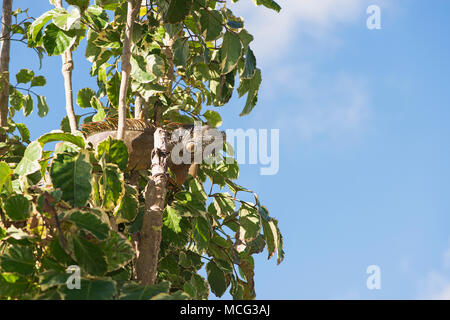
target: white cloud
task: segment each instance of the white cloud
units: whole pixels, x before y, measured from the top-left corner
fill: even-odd
[[[262,60],[282,57],[285,52],[292,46],[292,43],[298,41],[300,36],[306,35],[315,39],[320,39],[325,40],[329,43],[337,41],[330,36],[338,24],[353,22],[358,22],[362,28],[365,27],[365,5],[368,0],[279,0],[278,3],[283,7],[280,13],[261,7],[257,9],[251,1],[240,1],[232,7],[235,14],[243,16],[246,22],[246,28],[255,36],[255,40],[252,46],[257,54]]]
[[[450,247],[442,254],[443,260],[442,270],[438,271],[432,271],[428,273],[424,280],[419,283],[419,299],[444,300],[450,300],[450,276],[448,272],[450,268]]]

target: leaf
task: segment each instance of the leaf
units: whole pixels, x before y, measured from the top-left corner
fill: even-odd
[[[88,232],[100,240],[104,240],[108,237],[110,229],[108,225],[101,220],[98,216],[92,213],[75,210],[69,213],[65,214],[63,219],[70,222],[74,223],[78,228],[84,230]]]
[[[71,48],[77,39],[77,35],[74,30],[70,31],[65,31],[59,28],[54,24],[50,24],[46,27],[43,39],[43,45],[49,56],[57,55],[61,55],[67,49]]]
[[[84,207],[89,199],[91,192],[91,185],[90,180],[92,167],[88,160],[88,155],[81,151],[80,153],[75,155],[63,153],[57,154],[57,158],[54,160],[50,169],[50,174],[54,187],[62,190],[62,199],[69,202],[72,205],[76,207]]]
[[[138,193],[135,187],[125,184],[125,191],[124,195],[120,201],[119,205],[116,208],[114,214],[116,217],[117,223],[132,222],[136,217],[138,213],[139,202],[138,197]]]
[[[260,216],[256,209],[250,207],[245,205],[242,205],[239,211],[240,231],[246,241],[250,241],[256,238],[259,234],[261,227]]]
[[[247,100],[244,108],[240,115],[241,116],[248,115],[252,110],[255,106],[257,102],[258,91],[262,81],[260,69],[257,68],[254,76],[252,79],[246,80],[247,79],[242,80],[238,90],[239,97],[241,97],[248,92]]]
[[[106,113],[103,105],[99,99],[95,96],[91,98],[91,106],[98,111],[97,112],[92,118],[92,121],[102,121],[105,119],[106,115]]]
[[[105,209],[112,209],[116,207],[118,202],[122,196],[125,189],[124,186],[124,182],[123,173],[120,172],[118,167],[114,164],[106,164],[103,169],[103,173],[101,177],[100,184],[100,192],[102,196],[103,200],[103,205]]]
[[[206,41],[213,41],[219,38],[223,29],[223,17],[221,13],[217,10],[213,10],[201,9],[199,12],[200,20],[199,18],[200,24],[200,29]]]
[[[66,1],[69,5],[73,5],[79,7],[82,13],[83,12],[89,7],[89,0],[66,0]]]
[[[73,245],[76,261],[82,269],[93,275],[103,275],[107,270],[107,265],[103,251],[96,245],[89,241],[81,237],[77,236],[73,236]]]
[[[111,280],[81,279],[80,284],[80,289],[75,289],[71,290],[66,286],[61,286],[59,290],[63,296],[65,300],[109,300],[113,299],[116,294],[117,286],[115,281]]]
[[[120,78],[119,73],[116,72],[114,75],[107,83],[106,89],[108,97],[110,103],[116,107],[118,107],[119,99],[120,82]]]
[[[221,126],[222,124],[222,119],[219,113],[215,111],[209,110],[207,110],[203,115],[207,121],[208,125],[209,125],[216,128]]]
[[[64,12],[64,10],[62,9],[55,9],[48,11],[43,14],[32,23],[28,29],[29,39],[33,42],[35,41],[39,33],[46,23],[51,20],[53,16],[55,13]]]
[[[38,139],[38,142],[43,146],[48,143],[58,141],[62,141],[69,142],[81,148],[85,148],[85,143],[83,137],[75,135],[74,135],[70,133],[52,132],[54,133],[49,133],[45,134]]]
[[[0,163],[0,194],[5,183],[11,179],[12,173],[11,169],[10,168],[6,162],[2,161]]]
[[[35,78],[34,76],[31,82],[31,87],[44,86],[46,85],[46,78],[43,76],[36,76]]]
[[[16,127],[20,134],[23,142],[29,142],[30,138],[30,133],[28,129],[25,125],[26,124],[20,123],[16,123]]]
[[[174,56],[174,62],[176,66],[181,66],[186,67],[188,58],[190,53],[189,42],[187,39],[183,38],[178,38],[175,42],[173,46]]]
[[[19,83],[23,83],[25,84],[29,82],[33,79],[34,75],[34,73],[32,70],[26,69],[22,69],[16,74],[16,78],[18,85]]]
[[[25,275],[29,275],[35,271],[35,261],[31,247],[19,246],[10,246],[0,257],[0,265],[3,271],[17,273]]]
[[[167,206],[165,209],[166,213],[165,211],[164,225],[176,233],[180,233],[181,231],[180,225],[181,217],[180,213],[175,208],[171,206]]]
[[[190,12],[194,0],[170,0],[170,3],[167,12],[165,16],[165,20],[169,23],[174,24],[183,21]]]
[[[7,199],[4,205],[5,213],[11,220],[16,221],[21,221],[25,220],[30,217],[30,202],[24,195],[18,194],[12,196]]]
[[[210,227],[208,223],[205,219],[201,217],[197,217],[195,220],[193,236],[197,246],[200,250],[206,249],[208,246],[210,239]]]
[[[135,80],[141,83],[148,83],[153,81],[157,78],[154,74],[147,72],[146,67],[146,63],[143,57],[138,55],[132,55],[131,60],[130,58],[131,68],[131,77]]]
[[[231,215],[234,213],[235,209],[235,203],[231,195],[227,193],[222,193],[214,195],[214,206],[216,209],[220,217],[226,217],[227,215]]]
[[[256,70],[256,60],[255,56],[253,52],[249,47],[246,54],[244,69],[241,75],[241,79],[250,79],[254,77]]]
[[[80,21],[81,17],[80,12],[79,10],[73,10],[69,13],[65,12],[58,13],[53,16],[53,23],[59,28],[65,31],[68,31],[72,29],[79,29],[80,27]]]
[[[0,273],[0,297],[20,297],[25,291],[29,286],[29,281],[24,277],[11,273]]]
[[[273,0],[253,0],[254,3],[259,6],[260,5],[262,5],[268,8],[276,11],[279,12],[281,11],[281,9],[280,5]]]
[[[129,156],[127,147],[123,141],[114,139],[110,137],[109,138],[100,143],[97,147],[96,154],[98,159],[105,157],[105,162],[115,164],[123,171],[125,170],[128,164],[128,160]]]
[[[14,173],[20,176],[24,176],[29,175],[41,169],[41,167],[38,161],[42,156],[42,147],[39,142],[35,141],[28,145],[26,149],[23,157],[15,169]]]
[[[135,283],[125,283],[121,290],[119,298],[121,300],[149,300],[159,294],[164,293],[169,293],[170,283],[166,281],[150,286],[146,285],[142,285]]]
[[[33,109],[33,100],[30,94],[28,94],[23,97],[23,112],[25,117],[29,116],[32,113]]]
[[[37,97],[38,99],[38,106],[37,104],[38,110],[38,114],[40,118],[44,117],[48,114],[49,108],[48,104],[47,103],[46,98],[47,97],[38,95]]]
[[[127,264],[133,259],[134,255],[134,251],[132,246],[130,242],[123,236],[117,232],[111,232],[111,234],[106,240],[101,243],[101,247],[105,255],[108,266],[107,267],[107,272],[115,271],[123,267]]]
[[[233,32],[227,31],[224,36],[222,45],[219,51],[220,55],[221,62],[220,66],[222,74],[227,74],[231,72],[237,65],[242,54],[242,45],[238,35]]]
[[[82,108],[87,108],[91,107],[91,98],[95,96],[95,92],[93,89],[89,88],[83,88],[78,92],[77,99],[77,104]]]
[[[211,261],[206,265],[206,269],[208,282],[211,288],[211,290],[217,297],[221,297],[225,292],[227,288],[226,280],[225,277],[225,273],[212,261]]]

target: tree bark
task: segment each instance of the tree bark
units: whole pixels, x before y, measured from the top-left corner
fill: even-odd
[[[9,84],[10,86],[9,77],[10,49],[10,36],[11,20],[12,4],[12,0],[3,0],[2,17],[2,29],[1,36],[2,42],[0,54],[0,74],[1,78],[0,103],[0,126],[5,128],[8,124],[8,118],[9,96]],[[0,141],[5,141],[5,135],[0,133]]]
[[[155,125],[158,127],[154,134],[154,148],[152,152],[152,167],[151,165],[152,176],[146,187],[145,194],[145,206],[146,208],[141,231],[139,237],[136,264],[137,279],[144,285],[152,285],[156,282],[160,247],[162,235],[163,214],[167,189],[168,174],[167,169],[170,152],[168,146],[169,133],[161,127],[162,117],[162,105],[156,101],[155,106]],[[174,77],[173,47],[176,37],[170,38],[167,34],[164,43],[165,47],[163,51],[166,56],[169,66],[166,76],[162,79],[161,83],[167,86],[167,94],[171,96]]]
[[[131,71],[131,65],[130,61],[131,57],[131,47],[132,43],[131,39],[133,30],[133,25],[138,14],[140,8],[141,0],[128,0],[127,22],[126,24],[122,55],[121,74],[121,81],[119,97],[119,114],[117,135],[117,139],[122,140],[124,137],[126,126],[127,108],[128,110],[127,101],[127,93],[130,73]]]
[[[163,212],[165,205],[165,198],[167,191],[167,169],[169,156],[168,141],[168,132],[161,128],[157,128],[154,134],[154,149],[152,152],[152,176],[146,187],[145,194],[145,213],[142,227],[138,241],[138,249],[136,263],[136,268],[137,278],[143,285],[151,285],[155,283],[157,276],[158,259],[162,235],[162,224]]]
[[[74,65],[71,48],[69,48],[63,53],[62,58],[62,72],[64,80],[65,94],[66,105],[65,107],[71,130],[72,134],[78,131],[78,126],[76,116],[74,111],[73,96],[72,76],[72,72],[74,68]],[[62,0],[55,0],[55,7],[63,9]]]

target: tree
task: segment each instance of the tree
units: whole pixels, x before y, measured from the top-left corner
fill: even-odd
[[[14,122],[15,112],[22,110],[27,117],[33,110],[35,97],[39,116],[43,117],[50,111],[45,98],[34,91],[36,87],[45,85],[45,78],[25,68],[18,72],[15,85],[2,76],[2,85],[8,87],[7,123],[1,123],[5,142],[0,145],[0,298],[25,299],[207,299],[210,291],[220,298],[228,289],[235,299],[251,299],[255,297],[253,255],[267,249],[269,259],[276,254],[278,263],[284,259],[283,240],[277,223],[252,191],[237,184],[239,168],[230,146],[226,142],[222,153],[215,155],[215,161],[201,164],[196,177],[190,176],[182,186],[170,185],[168,177],[166,143],[170,125],[192,124],[196,121],[218,128],[222,122],[220,113],[207,106],[219,107],[228,103],[236,86],[239,97],[248,94],[241,116],[249,114],[256,105],[261,76],[251,45],[253,38],[245,29],[243,20],[233,15],[225,1],[211,0],[96,0],[94,5],[88,0],[66,0],[72,9],[64,9],[61,0],[51,0],[56,7],[33,20],[25,10],[18,9],[10,14],[16,22],[6,21],[10,1],[4,0],[3,43],[16,35],[39,55],[62,55],[67,115],[61,122],[59,131],[52,131],[31,142],[29,131],[24,124]],[[126,170],[129,156],[124,140],[126,120],[134,117],[156,126],[151,169],[139,172]],[[93,64],[89,75],[97,80],[97,88],[84,88],[77,93],[76,101],[79,107],[93,110],[93,114],[83,118],[74,114],[71,78],[73,69],[72,53],[83,41],[87,42],[85,56]],[[117,139],[106,139],[95,148],[78,129],[80,120],[86,124],[117,117]],[[71,290],[66,284],[70,265],[81,268],[81,290]],[[280,7],[272,0],[254,0],[255,4],[279,11]],[[242,193],[254,194],[254,203],[238,198]],[[54,150],[46,150],[47,143],[61,141]],[[206,269],[206,280],[198,271]]]

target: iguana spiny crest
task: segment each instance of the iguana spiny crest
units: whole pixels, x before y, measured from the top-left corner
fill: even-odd
[[[195,177],[199,163],[198,159],[202,159],[206,156],[205,152],[209,150],[213,151],[221,148],[225,139],[224,133],[205,125],[199,126],[169,123],[165,127],[171,134],[169,141],[169,150],[178,153],[185,153],[183,161],[179,158],[175,161],[177,155],[173,154],[169,157],[169,167],[174,173],[176,177],[176,183],[181,186],[190,174]],[[127,119],[125,133],[123,141],[127,147],[129,154],[129,160],[127,170],[140,170],[149,169],[151,165],[151,154],[154,147],[154,135],[156,127],[142,119]],[[93,147],[96,148],[98,144],[109,137],[116,138],[118,123],[117,119],[113,118],[108,118],[101,122],[93,122],[82,125],[82,130],[88,142],[92,143]]]

